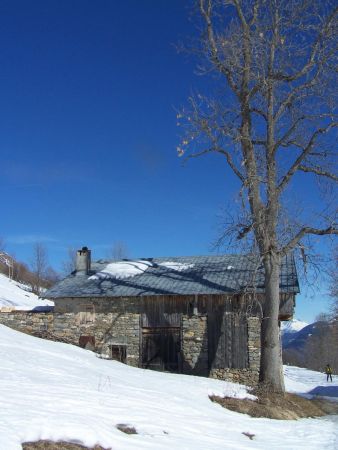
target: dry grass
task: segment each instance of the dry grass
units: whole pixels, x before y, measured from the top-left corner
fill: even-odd
[[[138,434],[136,429],[133,426],[125,424],[117,424],[116,427],[119,430],[127,434]]]
[[[67,442],[61,441],[55,442],[48,440],[42,440],[35,442],[27,442],[22,444],[23,450],[112,450],[110,449],[106,449],[98,445],[90,448],[78,443]],[[117,424],[116,427],[119,430],[127,434],[137,434],[137,430],[133,426],[126,424]]]
[[[257,391],[252,393],[257,396],[259,400],[255,401],[246,399],[226,398],[222,398],[215,396],[209,397],[212,401],[217,403],[230,410],[250,415],[252,417],[261,417],[282,420],[295,420],[300,418],[319,417],[330,414],[338,414],[338,404],[323,400],[309,400],[294,394],[283,394],[272,392]]]
[[[23,450],[112,450],[110,449],[106,449],[98,445],[89,448],[80,444],[61,441],[55,442],[48,440],[39,440],[41,441],[23,443],[22,446]]]

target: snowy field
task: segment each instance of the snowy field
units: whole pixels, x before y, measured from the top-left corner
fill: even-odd
[[[9,280],[4,274],[0,274],[0,308],[7,308],[23,310],[30,310],[39,307],[49,306],[53,306],[54,304],[52,301],[39,299],[38,296],[29,291],[28,287],[17,282],[13,280]]]
[[[245,387],[225,382],[203,378],[154,372],[134,368],[115,362],[97,358],[94,353],[69,345],[47,341],[25,335],[0,325],[0,450],[20,450],[22,442],[43,439],[75,441],[91,446],[97,443],[113,449],[181,449],[205,450],[232,449],[276,449],[280,450],[307,449],[338,449],[338,426],[337,415],[316,419],[303,419],[296,421],[282,421],[254,418],[227,410],[209,400],[208,395],[213,394],[243,397],[247,395]],[[331,397],[338,397],[338,377],[334,375],[334,383],[327,384],[323,374],[296,368],[286,367],[286,382],[288,391],[306,393],[317,391]],[[116,424],[129,424],[137,429],[138,435],[128,435],[116,429]],[[251,441],[243,432],[255,434]]]

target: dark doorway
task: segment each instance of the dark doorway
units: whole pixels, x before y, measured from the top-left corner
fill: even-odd
[[[160,371],[164,371],[177,373],[181,372],[181,353],[180,332],[180,328],[159,327],[155,328],[143,328],[142,333],[142,350],[141,354],[142,366],[144,368]]]
[[[79,341],[79,346],[86,349],[90,350],[94,350],[95,348],[95,337],[93,336],[80,336]]]
[[[127,349],[126,345],[111,345],[110,348],[110,355],[111,359],[124,363],[126,363],[127,351]]]

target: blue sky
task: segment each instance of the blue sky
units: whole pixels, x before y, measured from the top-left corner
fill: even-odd
[[[216,156],[192,161],[183,167],[176,154],[179,132],[176,123],[176,109],[183,105],[191,91],[197,89],[205,81],[194,74],[194,62],[176,51],[175,44],[195,32],[189,17],[190,1],[174,0],[169,1],[137,0],[111,1],[63,0],[5,1],[0,4],[0,124],[2,219],[0,234],[6,242],[6,250],[29,263],[33,244],[38,240],[48,247],[50,263],[59,269],[69,247],[90,246],[94,258],[104,257],[116,240],[125,242],[132,257],[208,254],[219,230],[221,212],[234,202],[237,185],[220,158]],[[311,300],[299,300],[296,316],[311,321],[316,313],[326,309],[327,302],[321,293]]]

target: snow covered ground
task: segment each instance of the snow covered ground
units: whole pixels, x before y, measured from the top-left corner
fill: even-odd
[[[324,373],[324,367],[322,373],[297,367],[284,366],[284,371],[286,388],[288,392],[299,394],[299,393],[305,397],[310,398],[317,396],[325,398],[332,401],[338,401],[338,376],[333,374],[333,382],[326,382],[326,376]]]
[[[235,384],[204,378],[154,372],[130,367],[116,362],[97,358],[94,353],[69,345],[47,341],[25,335],[0,325],[0,450],[20,450],[22,442],[43,439],[77,441],[89,446],[97,443],[113,449],[194,450],[243,449],[310,450],[319,449],[338,449],[338,424],[336,416],[314,419],[304,419],[296,421],[280,421],[268,419],[257,419],[225,409],[209,400],[209,394],[240,396],[248,395],[245,388]],[[334,383],[326,384],[325,375],[297,368],[286,367],[286,382],[288,390],[295,392],[308,393],[321,386],[330,388],[332,396],[338,397],[338,376],[334,376]],[[128,435],[116,429],[116,424],[129,424],[137,429],[138,434]],[[243,432],[255,434],[252,441]]]
[[[23,310],[30,310],[38,307],[51,306],[55,304],[52,301],[39,299],[38,296],[29,291],[27,286],[21,284],[13,280],[9,280],[4,274],[0,274],[0,308],[9,308]]]

